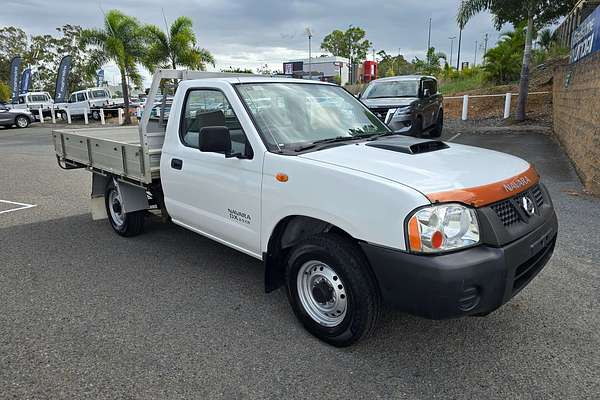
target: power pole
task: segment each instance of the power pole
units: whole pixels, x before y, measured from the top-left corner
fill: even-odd
[[[429,21],[428,36],[428,40],[426,56],[428,64],[429,66],[430,62],[429,56],[429,52],[431,45],[431,27],[432,19],[430,16]]]
[[[312,80],[312,60],[311,43],[312,35],[313,37],[312,31],[310,27],[307,27],[305,30],[305,34],[307,35],[309,43],[309,80]]]
[[[488,37],[488,33],[486,33],[484,38],[484,42],[483,59],[483,64],[485,64],[485,55],[487,52]]]
[[[453,55],[453,43],[455,38],[456,40],[456,36],[451,36],[449,38],[451,42],[450,58],[449,63],[450,67],[452,65]]]
[[[475,44],[475,51],[473,67],[477,66],[476,65],[477,59],[478,41],[476,39]]]
[[[462,31],[462,27],[460,27],[458,43],[457,62],[457,71],[461,70],[460,69],[460,61],[461,47]]]

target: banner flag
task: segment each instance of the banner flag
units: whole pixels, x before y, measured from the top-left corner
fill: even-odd
[[[71,66],[72,57],[69,55],[63,57],[60,63],[57,77],[56,84],[54,102],[56,103],[60,103],[64,102],[67,95],[68,87],[68,77],[70,72]]]
[[[21,64],[22,58],[17,56],[12,59],[10,66],[10,76],[11,98],[11,103],[14,104],[18,103],[19,89],[19,71]]]
[[[21,81],[20,94],[24,94],[28,93],[31,81],[32,71],[31,73],[31,68],[28,68],[24,70],[22,74]]]

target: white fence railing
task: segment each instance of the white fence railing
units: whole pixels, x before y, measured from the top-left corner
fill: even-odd
[[[503,119],[506,119],[510,117],[511,105],[512,97],[520,95],[517,93],[511,93],[509,92],[504,94],[478,95],[472,95],[454,96],[444,97],[444,100],[455,99],[463,99],[462,108],[461,119],[465,121],[468,119],[468,112],[469,98],[501,97],[505,98]],[[538,92],[529,92],[528,95],[536,95],[549,94],[552,92],[546,91],[540,91]]]
[[[28,109],[33,115],[37,110],[39,121],[41,124],[45,123],[44,111],[50,111],[50,116],[52,124],[57,124],[57,110],[59,115],[64,112],[66,119],[67,124],[72,124],[72,119],[71,112],[68,106],[67,107],[61,108],[52,107],[46,108],[41,107],[37,109]],[[117,111],[118,124],[122,125],[124,121],[124,109],[118,106]],[[99,119],[101,125],[105,125],[105,112],[104,108],[98,109]],[[88,111],[83,113],[84,124],[87,125],[89,124],[89,116],[92,110],[88,109]],[[112,110],[114,111],[114,107]]]

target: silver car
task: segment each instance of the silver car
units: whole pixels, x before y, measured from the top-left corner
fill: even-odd
[[[441,136],[443,128],[443,97],[438,91],[437,79],[431,76],[409,75],[378,79],[370,82],[359,98],[368,108],[395,132],[405,134],[419,136],[424,133],[428,133],[432,138]]]
[[[31,122],[35,121],[34,116],[28,110],[24,109],[10,109],[4,105],[0,105],[0,126],[7,126],[9,127],[16,126],[19,128],[25,128],[29,126]]]

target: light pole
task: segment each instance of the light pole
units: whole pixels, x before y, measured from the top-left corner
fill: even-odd
[[[429,51],[431,46],[431,27],[432,19],[430,16],[429,21],[428,36],[428,40],[426,56],[428,65],[432,64],[431,63],[429,55]]]
[[[460,58],[461,48],[462,30],[462,26],[460,26],[459,36],[458,41],[457,60],[457,71],[461,70],[460,69]]]
[[[476,39],[475,44],[475,51],[473,67],[476,67],[477,58],[478,42]]]
[[[311,57],[312,59],[311,46],[311,40],[313,35],[312,31],[310,27],[307,27],[305,30],[305,34],[307,35],[309,43],[309,80],[312,80],[312,62]]]
[[[456,36],[451,36],[449,38],[451,42],[450,59],[449,63],[450,67],[452,65],[453,55],[453,43],[456,38]]]

